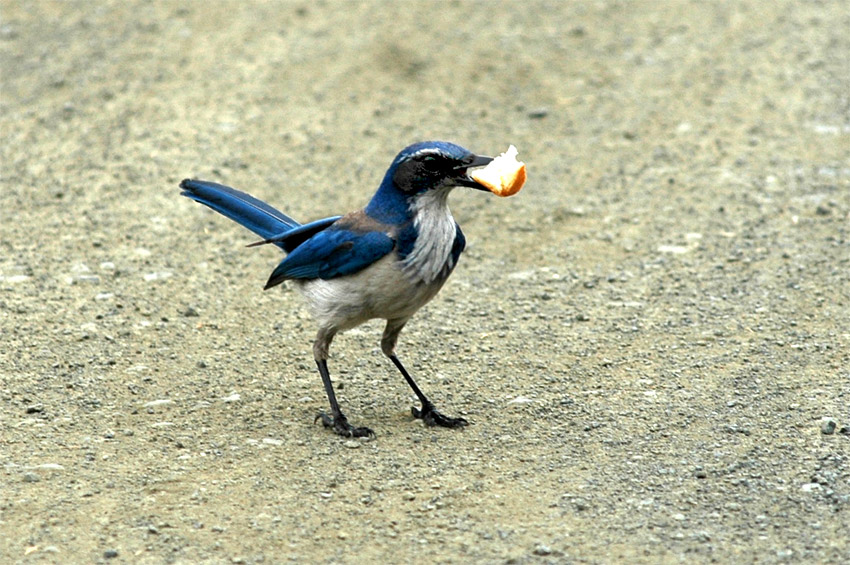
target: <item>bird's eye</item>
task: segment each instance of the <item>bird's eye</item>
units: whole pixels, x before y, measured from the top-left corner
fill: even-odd
[[[421,161],[422,165],[426,170],[431,171],[440,171],[440,163],[439,159],[435,156],[431,155],[425,155]]]

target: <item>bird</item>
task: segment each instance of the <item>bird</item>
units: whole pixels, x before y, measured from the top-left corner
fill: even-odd
[[[411,409],[412,415],[429,426],[460,428],[468,425],[466,418],[443,415],[425,395],[394,351],[400,334],[412,315],[436,295],[456,266],[467,242],[448,205],[448,197],[454,188],[465,187],[485,191],[489,189],[471,177],[470,172],[491,162],[494,158],[475,154],[459,145],[444,141],[416,142],[400,151],[388,168],[376,192],[363,209],[302,224],[259,199],[230,187],[204,180],[186,179],[180,183],[181,194],[210,208],[257,234],[263,239],[248,246],[273,244],[287,254],[271,273],[264,290],[289,280],[305,299],[318,327],[312,351],[330,406],[330,412],[319,412],[315,420],[342,437],[366,438],[376,436],[372,428],[352,425],[338,403],[328,368],[329,348],[336,335],[376,318],[387,321],[380,342],[382,353],[395,365],[422,405]]]

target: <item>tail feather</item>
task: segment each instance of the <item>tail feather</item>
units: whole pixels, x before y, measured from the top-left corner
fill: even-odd
[[[302,224],[269,205],[248,194],[220,184],[201,180],[185,179],[179,184],[183,190],[181,194],[207,206],[245,227],[265,239],[270,239],[296,228]]]

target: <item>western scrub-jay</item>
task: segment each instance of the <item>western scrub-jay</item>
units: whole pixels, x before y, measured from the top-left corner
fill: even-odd
[[[464,148],[448,142],[433,141],[413,144],[400,152],[389,167],[377,191],[364,209],[345,214],[302,224],[252,196],[229,187],[206,181],[186,179],[181,182],[182,194],[209,207],[258,234],[263,240],[252,245],[273,243],[288,254],[270,275],[266,290],[290,279],[305,298],[318,325],[313,353],[330,405],[330,414],[320,413],[317,419],[340,435],[348,437],[374,436],[370,428],[352,426],[339,407],[327,366],[330,345],[336,334],[375,318],[386,319],[386,325],[381,341],[381,349],[401,373],[421,403],[421,408],[412,408],[413,415],[427,424],[455,428],[467,425],[466,419],[442,415],[419,388],[394,352],[400,332],[414,313],[436,295],[453,270],[465,246],[465,238],[447,206],[448,194],[457,186],[488,190],[469,176],[470,169],[487,165],[493,158],[476,155]]]

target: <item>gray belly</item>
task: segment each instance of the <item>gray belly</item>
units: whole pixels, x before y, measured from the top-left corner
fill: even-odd
[[[395,253],[391,253],[368,268],[353,275],[327,280],[318,279],[298,282],[297,286],[305,298],[314,316],[321,327],[341,331],[352,328],[374,318],[398,320],[408,318],[434,297],[445,281],[445,276],[428,283],[412,281],[410,276],[404,273]]]

